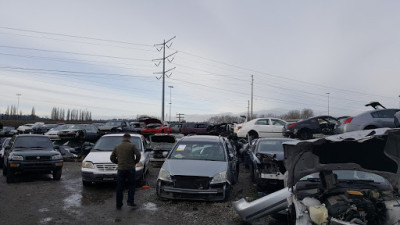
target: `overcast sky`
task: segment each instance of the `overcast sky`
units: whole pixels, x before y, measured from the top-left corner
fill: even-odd
[[[254,112],[285,113],[289,110],[311,108],[318,114],[328,114],[328,92],[330,103],[330,114],[335,116],[354,115],[366,110],[365,104],[373,100],[379,101],[387,107],[399,107],[400,81],[399,55],[400,51],[400,1],[221,1],[188,1],[76,0],[61,1],[39,0],[32,1],[0,0],[0,112],[4,113],[8,105],[17,105],[17,93],[20,93],[20,109],[27,115],[34,106],[38,115],[48,116],[53,106],[64,108],[86,109],[92,112],[94,118],[132,118],[141,113],[161,117],[161,95],[162,81],[157,79],[160,75],[154,73],[162,71],[162,65],[156,66],[153,60],[163,56],[153,45],[176,36],[166,54],[177,52],[172,63],[165,64],[167,69],[177,67],[166,80],[165,113],[169,114],[170,90],[172,98],[172,119],[178,113],[186,114],[189,120],[199,120],[203,115],[246,112],[251,88],[251,75],[254,75]]]

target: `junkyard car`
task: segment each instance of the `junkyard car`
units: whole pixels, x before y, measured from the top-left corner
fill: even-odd
[[[289,123],[284,126],[282,130],[283,136],[287,137],[298,138],[304,140],[313,138],[313,134],[318,134],[331,135],[336,133],[336,128],[338,124],[338,120],[336,118],[329,116],[317,116],[310,118],[293,123]]]
[[[393,120],[395,114],[400,111],[400,109],[387,109],[377,102],[373,102],[366,105],[367,106],[373,106],[374,110],[367,111],[360,114],[356,116],[346,119],[344,123],[344,129],[343,127],[344,132],[348,132],[358,130],[364,130],[379,128],[395,128],[394,118]],[[380,105],[380,108],[376,107]]]
[[[400,111],[398,111],[394,116],[394,123],[396,128],[399,128],[400,126]]]
[[[0,137],[10,137],[18,133],[17,129],[16,131],[14,127],[4,126],[6,127],[2,127],[4,128],[0,130]]]
[[[208,134],[207,129],[209,125],[208,123],[183,123],[181,127],[181,133],[185,135],[195,135],[193,134],[199,135],[203,135]]]
[[[144,121],[145,125],[145,126],[141,131],[142,134],[146,136],[147,136],[159,133],[165,133],[170,134],[172,131],[172,129],[167,122],[163,122],[157,119],[153,119],[148,119]]]
[[[188,136],[181,139],[175,146],[164,163],[159,173],[157,181],[157,196],[162,199],[181,199],[204,200],[227,200],[231,189],[231,185],[237,182],[238,174],[238,164],[234,149],[227,139],[223,137],[211,136]]]
[[[400,130],[383,129],[365,130],[336,135],[317,140],[288,142],[284,144],[285,164],[287,171],[287,187],[250,203],[242,199],[234,203],[234,208],[244,220],[249,220],[287,208],[289,221],[292,224],[304,225],[309,224],[344,224],[348,225],[355,224],[378,224],[387,225],[400,223],[399,191],[400,185],[400,144]]]
[[[12,138],[10,138],[5,138],[5,139],[1,145],[0,146],[0,165],[1,169],[3,167],[4,159],[5,145],[6,147],[11,139]]]
[[[73,124],[66,129],[62,129],[58,131],[58,135],[61,140],[70,140],[74,139],[81,140],[86,140],[95,142],[99,137],[99,132],[97,127],[93,125],[89,124]]]
[[[282,143],[293,140],[294,139],[282,138],[261,138],[255,140],[250,149],[249,153],[251,162],[250,165],[250,172],[252,180],[261,190],[267,189],[271,190],[276,189],[280,189],[284,187],[284,174],[286,171],[283,161],[284,157],[283,152],[283,147]]]
[[[174,135],[164,134],[156,134],[151,136],[150,137],[150,144],[149,142],[150,148],[147,150],[150,151],[149,158],[150,156],[150,162],[158,163],[162,164],[169,153],[176,143],[176,139]]]
[[[288,122],[275,118],[257,118],[259,119],[254,119],[250,121],[243,124],[242,127],[238,130],[237,135],[238,137],[243,138],[254,139],[264,137],[283,137],[282,134],[282,129],[287,123]]]
[[[108,134],[113,133],[131,132],[132,131],[132,127],[128,121],[122,120],[112,120],[107,122],[102,126],[100,126],[98,127],[100,135]]]
[[[33,126],[32,125],[31,132],[33,134],[43,134],[47,132],[51,129],[56,127],[60,125],[63,125],[61,124],[38,124]]]
[[[123,134],[109,134],[101,137],[96,143],[93,148],[90,152],[85,158],[82,162],[81,172],[83,185],[87,186],[93,183],[116,182],[117,180],[117,165],[110,161],[110,156],[113,150],[116,146],[122,142]],[[141,157],[140,161],[136,165],[136,181],[142,181],[148,170],[149,159],[145,150],[145,140],[143,136],[139,134],[131,134],[131,143],[135,145],[137,149],[141,152]]]
[[[71,124],[66,124],[62,125],[52,128],[47,132],[44,135],[50,138],[50,140],[54,141],[61,140],[58,134],[59,131],[62,130],[68,129],[68,128],[73,125]]]
[[[53,144],[48,137],[41,135],[17,135],[12,137],[9,143],[5,148],[3,173],[6,177],[7,183],[13,182],[16,173],[26,173],[30,172],[45,173],[52,173],[54,180],[58,180],[61,178],[63,162],[63,158],[59,152],[53,148]]]

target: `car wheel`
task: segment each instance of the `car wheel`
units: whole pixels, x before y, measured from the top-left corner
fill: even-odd
[[[6,174],[6,182],[9,183],[13,183],[14,181],[14,174],[12,170],[11,169],[7,169]]]
[[[53,171],[53,180],[60,180],[62,173],[62,169],[57,169]]]
[[[297,136],[300,140],[304,140],[311,139],[312,137],[312,136],[311,132],[310,132],[306,130],[300,130],[297,135]]]

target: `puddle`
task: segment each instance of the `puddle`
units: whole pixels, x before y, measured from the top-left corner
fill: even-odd
[[[74,194],[64,199],[64,205],[63,209],[66,210],[72,207],[78,207],[82,204],[80,204],[82,196],[79,194]]]
[[[46,224],[52,221],[53,219],[50,217],[46,217],[48,218],[44,218],[40,220],[40,224]]]
[[[156,204],[149,202],[145,203],[144,202],[142,209],[150,211],[157,211],[158,209]]]

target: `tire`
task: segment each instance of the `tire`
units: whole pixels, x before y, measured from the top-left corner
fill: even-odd
[[[297,135],[297,136],[300,140],[304,140],[311,139],[312,137],[312,135],[310,131],[306,130],[300,130]]]
[[[11,169],[7,169],[6,174],[6,182],[9,183],[13,183],[14,181],[14,174]]]
[[[228,201],[230,199],[231,187],[229,184],[226,184],[226,185],[224,196],[225,194],[223,201],[224,202]]]
[[[52,174],[53,174],[53,180],[58,180],[56,181],[60,180],[62,173],[62,169],[56,169],[58,170],[54,170]]]

